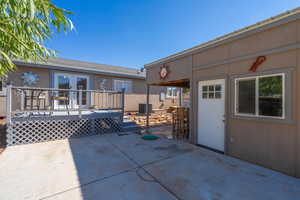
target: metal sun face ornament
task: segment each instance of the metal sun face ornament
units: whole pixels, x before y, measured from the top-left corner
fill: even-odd
[[[33,72],[27,72],[22,75],[23,83],[26,85],[31,85],[36,84],[39,79],[38,75],[36,74],[31,73]]]
[[[161,81],[162,80],[166,79],[169,73],[168,66],[162,66],[159,73],[160,77]]]

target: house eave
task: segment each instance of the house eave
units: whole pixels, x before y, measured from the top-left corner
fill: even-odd
[[[118,73],[110,71],[104,71],[89,69],[78,67],[68,67],[52,65],[42,64],[29,63],[25,62],[18,61],[14,61],[14,63],[18,66],[28,67],[41,68],[54,70],[65,71],[73,72],[86,73],[102,75],[118,77],[126,78],[139,79],[145,80],[146,78],[145,76],[141,75],[137,75],[122,73]]]

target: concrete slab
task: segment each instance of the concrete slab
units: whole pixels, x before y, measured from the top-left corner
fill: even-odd
[[[82,187],[67,191],[63,193],[57,194],[45,199],[50,200],[64,200],[68,199],[77,200],[93,200],[100,199],[107,200],[111,199],[116,200],[120,199],[137,200],[156,200],[160,199],[167,200],[174,200],[175,198],[157,183],[153,182],[144,181],[137,175],[135,171],[131,171],[129,172],[123,173],[104,180],[89,184]]]
[[[104,135],[85,137],[74,139],[11,147],[7,148],[0,156],[0,199],[10,200],[15,199],[73,199],[77,200],[98,199],[177,199],[216,199],[220,200],[245,199],[285,199],[289,200],[300,199],[300,179],[289,177],[277,172],[254,165],[200,148],[190,144],[166,139],[161,139],[154,141],[146,141],[141,139],[139,135],[133,134],[122,136],[115,134]],[[144,168],[149,173],[143,172]]]
[[[75,139],[55,141],[51,142],[16,146],[7,148],[0,156],[0,189],[1,199],[9,200],[12,199],[38,199],[59,192],[109,176],[137,167],[121,153],[117,150],[101,136],[92,136]]]
[[[149,141],[143,140],[140,135],[134,134],[124,136],[112,135],[107,135],[106,139],[122,151],[124,152],[140,165],[150,164],[150,163],[158,161],[164,159],[180,155],[186,153],[191,152],[198,149],[195,145],[187,144],[189,143],[173,140],[169,140],[162,137],[157,140]]]
[[[293,178],[274,171],[232,158],[212,152],[200,148],[199,150],[149,165],[144,168],[155,177],[165,186],[176,194],[180,199],[215,199],[230,200],[234,199],[253,200],[253,199],[272,200],[280,199],[291,200],[300,199],[300,179]]]

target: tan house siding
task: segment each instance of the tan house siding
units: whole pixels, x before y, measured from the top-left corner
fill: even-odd
[[[230,56],[232,57],[236,57],[266,50],[287,45],[293,43],[297,42],[297,22],[295,21],[287,24],[281,25],[254,35],[238,40],[235,41],[230,44]]]
[[[167,79],[163,80],[160,79],[160,74],[159,76],[160,69],[163,65],[163,64],[152,66],[151,65],[151,70],[147,69],[147,83],[149,84],[158,83],[162,83],[172,81],[185,79],[189,79],[191,76],[192,62],[192,58],[190,55],[189,57],[185,57],[165,64],[169,69],[169,73]]]
[[[300,177],[300,104],[299,106],[300,98],[300,77],[300,49],[298,49],[297,52],[297,71],[297,76],[295,88],[296,91],[295,100],[297,102],[297,106],[294,109],[297,115],[297,127],[296,131],[297,135],[296,145],[296,154],[297,158],[296,163],[296,176],[299,177]],[[299,34],[300,32],[300,21],[298,24],[298,32]],[[298,42],[300,41],[300,36],[298,33]]]
[[[225,101],[226,106],[225,141],[225,153],[232,156],[283,172],[290,175],[300,177],[300,105],[299,107],[300,94],[299,90],[300,86],[300,49],[297,49],[300,42],[300,19],[260,32],[238,39],[209,48],[195,51],[192,55],[183,56],[176,59],[176,63],[181,63],[183,65],[169,68],[172,74],[170,80],[177,80],[181,79],[182,68],[186,68],[186,62],[192,56],[192,72],[190,77],[191,85],[192,111],[190,116],[191,120],[191,142],[198,143],[198,126],[201,122],[198,119],[198,84],[200,80],[226,79],[226,93],[227,97]],[[275,120],[269,119],[263,120],[259,118],[245,118],[234,116],[233,108],[234,104],[233,98],[235,94],[233,81],[235,76],[248,75],[254,75],[248,70],[259,55],[265,55],[267,59],[258,69],[256,74],[265,73],[275,73],[279,71],[290,74],[286,83],[292,87],[288,89],[289,94],[285,98],[291,98],[287,103],[287,107],[291,108],[286,120]],[[167,59],[160,64],[149,65],[147,69],[147,82],[155,84],[162,82],[157,77],[159,69],[165,62],[166,66],[170,61]]]
[[[18,66],[16,71],[13,72],[8,75],[8,82],[15,86],[24,86],[22,78],[23,73],[27,72],[31,72],[38,75],[39,77],[39,79],[36,84],[32,86],[27,86],[30,87],[34,87],[49,88],[50,86],[50,70],[46,69],[42,69],[29,67],[20,67]],[[20,109],[21,102],[18,101],[21,99],[17,98],[13,98],[13,110]],[[1,116],[5,116],[7,114],[4,112],[0,112]],[[6,100],[4,100],[2,105],[4,108],[6,104]],[[14,94],[15,93],[11,94],[14,95]],[[2,110],[5,111],[5,110],[6,109]]]
[[[21,78],[24,73],[27,72],[31,72],[38,75],[39,76],[39,80],[38,80],[36,85],[32,86],[35,87],[42,87],[49,88],[50,86],[50,71],[51,70],[42,68],[26,67],[17,67],[17,70],[9,74],[8,79],[9,82],[15,86],[24,86],[22,78]]]
[[[299,175],[300,168],[296,165],[297,159],[297,151],[300,152],[296,142],[299,135],[296,122],[297,117],[296,112],[292,112],[292,118],[293,122],[289,124],[283,123],[260,122],[259,119],[248,120],[238,119],[233,119],[230,99],[227,99],[227,111],[228,115],[226,137],[227,154],[274,169],[281,171],[290,175]],[[194,55],[194,67],[195,67],[227,59],[232,58],[283,46],[289,44],[297,42],[297,23],[293,22],[252,36],[247,38],[235,41],[217,48],[213,48],[208,51]],[[206,69],[194,71],[195,96],[193,101],[197,101],[198,94],[197,85],[199,80],[223,77],[228,79],[231,75],[237,75],[248,74],[250,66],[253,64],[256,58],[253,58],[241,61],[229,63],[224,65],[219,65]],[[292,94],[297,94],[296,86],[297,80],[296,71],[299,71],[297,64],[297,50],[291,50],[276,54],[267,55],[267,60],[259,67],[258,72],[267,71],[271,71],[277,69],[294,68],[292,79]],[[232,97],[235,94],[229,82],[227,85],[227,94]],[[297,99],[296,95],[292,95],[293,108],[297,107],[296,103]],[[197,131],[192,134],[196,136],[193,139],[197,141]],[[194,130],[197,130],[198,123],[194,123]],[[194,115],[195,119],[197,118],[197,111]],[[214,60],[212,55],[216,56]]]
[[[227,154],[281,171],[290,175],[295,175],[299,176],[300,171],[299,166],[299,138],[299,134],[297,123],[297,112],[292,111],[292,118],[293,122],[289,124],[281,123],[276,123],[260,122],[256,120],[231,119],[232,112],[230,105],[227,109],[228,116],[226,138]],[[296,43],[300,40],[297,34],[297,25],[300,22],[292,22],[234,42],[204,51],[193,56],[193,67],[204,66],[211,63],[246,55],[258,52],[281,47],[290,44]],[[198,81],[201,80],[222,77],[227,78],[233,75],[249,74],[249,68],[254,62],[256,58],[252,58],[245,60],[211,67],[206,69],[194,71],[194,87],[195,97],[192,99],[197,103],[198,93]],[[296,87],[299,77],[299,72],[297,60],[299,50],[291,50],[280,53],[267,55],[267,60],[259,68],[258,72],[263,71],[270,71],[277,69],[294,68],[292,80],[293,82],[292,94],[299,94]],[[197,123],[194,123],[193,131],[194,140],[197,141]],[[232,97],[234,94],[233,88],[227,85],[227,94]],[[297,108],[297,95],[292,95],[293,108]],[[197,119],[197,113],[196,111],[193,118]],[[198,110],[198,105],[193,105],[197,108],[193,110]],[[229,99],[228,99],[227,105],[231,104]]]

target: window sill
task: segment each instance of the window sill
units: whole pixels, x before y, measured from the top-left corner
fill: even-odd
[[[281,118],[264,117],[260,116],[261,117],[255,116],[249,116],[237,115],[233,115],[232,114],[231,119],[238,120],[247,120],[259,122],[274,123],[291,124],[295,124],[295,120],[284,118],[285,119]]]
[[[175,99],[179,97],[177,96],[173,96],[169,97],[171,96],[166,96],[166,99]]]

